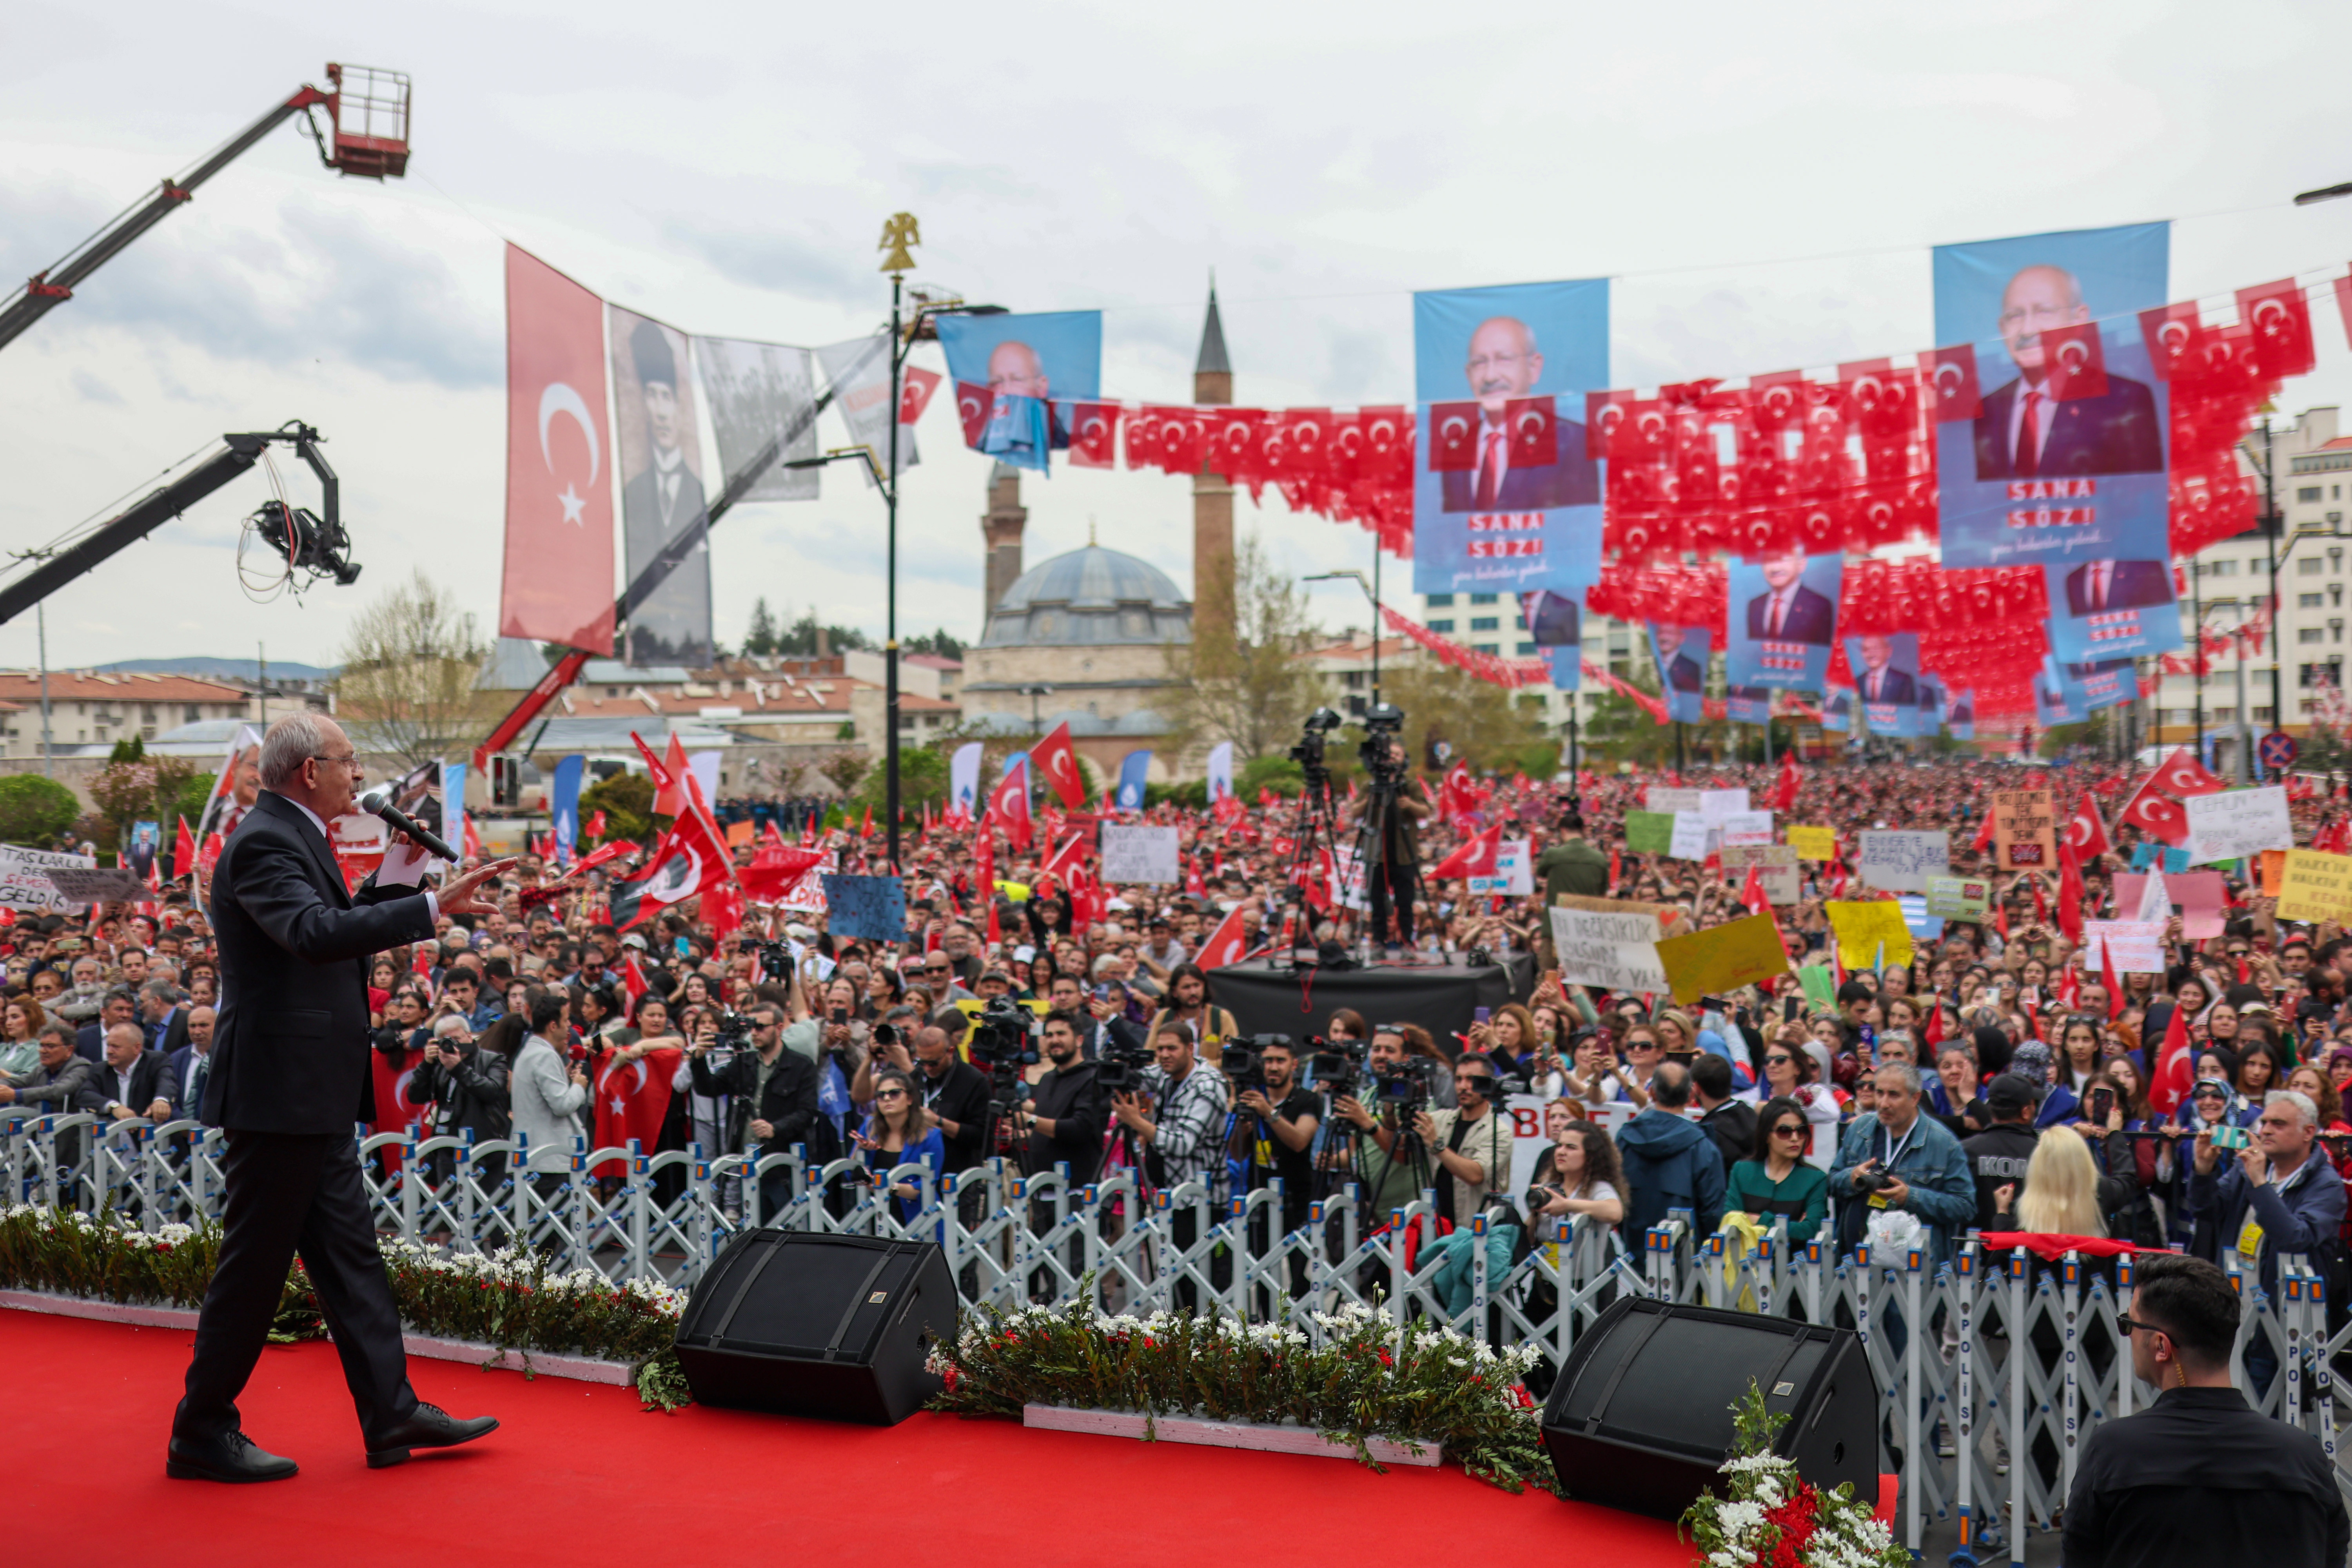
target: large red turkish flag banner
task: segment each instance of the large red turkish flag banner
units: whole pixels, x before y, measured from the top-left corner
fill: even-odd
[[[596,295],[511,244],[506,251],[509,340],[509,442],[505,546],[499,632],[606,655],[613,651],[614,633],[613,445],[607,416],[603,304]]]

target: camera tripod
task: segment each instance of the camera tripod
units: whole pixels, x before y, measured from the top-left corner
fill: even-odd
[[[1374,946],[1412,946],[1412,912],[1419,875],[1417,860],[1408,852],[1395,855],[1391,866],[1391,848],[1404,848],[1400,795],[1404,784],[1405,763],[1391,750],[1397,744],[1393,730],[1375,729],[1363,744],[1362,754],[1370,775],[1366,799],[1356,838],[1356,862],[1362,877],[1367,910],[1361,931],[1365,959]],[[1395,942],[1391,942],[1391,916],[1395,915]]]

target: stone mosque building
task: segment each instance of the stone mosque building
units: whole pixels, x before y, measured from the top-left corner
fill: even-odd
[[[1171,577],[1152,563],[1095,542],[1024,569],[1023,541],[1027,513],[1021,503],[1019,470],[999,462],[991,477],[988,511],[981,520],[986,552],[984,627],[979,641],[966,649],[961,697],[967,724],[1000,735],[1027,737],[1067,721],[1075,747],[1108,779],[1116,777],[1126,754],[1140,748],[1156,752],[1150,775],[1158,783],[1198,773],[1200,763],[1170,754],[1164,705],[1176,681],[1170,669],[1171,647],[1191,643],[1196,626],[1231,625],[1234,502],[1231,484],[1213,475],[1194,476],[1193,578],[1202,604],[1187,601]],[[1194,374],[1196,404],[1230,405],[1232,374],[1213,288]]]

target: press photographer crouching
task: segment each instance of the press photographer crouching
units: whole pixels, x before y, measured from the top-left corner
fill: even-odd
[[[751,1009],[750,1050],[739,1050],[717,1071],[709,1066],[710,1045],[701,1040],[688,1047],[695,1090],[704,1096],[730,1096],[730,1145],[755,1159],[786,1152],[808,1138],[819,1110],[817,1069],[807,1057],[784,1047],[782,1013],[770,1003]],[[761,1218],[767,1221],[791,1201],[791,1172],[779,1165],[760,1175]]]
[[[511,1128],[510,1062],[504,1052],[481,1049],[465,1016],[451,1014],[438,1019],[407,1092],[412,1102],[432,1102],[432,1134],[436,1137],[461,1137],[469,1130],[478,1144],[508,1137]],[[486,1156],[478,1166],[475,1179],[484,1193],[496,1192],[505,1172],[505,1154]],[[457,1164],[457,1151],[442,1150],[432,1154],[429,1170],[436,1185],[446,1181]]]

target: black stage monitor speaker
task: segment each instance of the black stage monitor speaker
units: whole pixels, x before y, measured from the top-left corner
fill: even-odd
[[[1732,1405],[1755,1383],[1771,1411],[1790,1417],[1780,1431],[1774,1451],[1793,1460],[1802,1479],[1822,1489],[1851,1481],[1866,1505],[1876,1500],[1878,1393],[1860,1340],[1853,1331],[1770,1317],[1633,1298],[1618,1300],[1577,1342],[1545,1405],[1541,1430],[1556,1472],[1569,1496],[1657,1517],[1675,1518],[1721,1478],[1717,1471],[1736,1441]]]
[[[959,1301],[941,1248],[932,1243],[761,1229],[741,1235],[723,1251],[693,1290],[677,1332],[677,1352],[694,1398],[701,1404],[884,1425],[901,1422],[942,1388],[941,1379],[926,1369],[929,1342],[953,1338]]]

